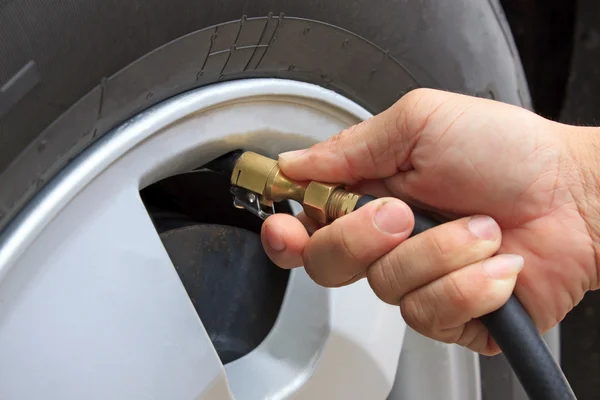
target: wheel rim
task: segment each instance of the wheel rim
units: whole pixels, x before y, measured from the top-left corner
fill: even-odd
[[[307,146],[371,116],[366,110],[344,97],[314,85],[278,79],[257,79],[228,82],[192,91],[159,104],[121,125],[77,158],[13,222],[0,241],[0,339],[0,394],[8,398],[52,397],[79,398],[94,393],[99,398],[225,398],[233,396],[240,399],[283,398],[293,394],[298,398],[379,398],[387,396],[395,381],[405,381],[404,388],[394,388],[394,393],[409,393],[417,379],[397,369],[406,328],[397,309],[378,301],[364,280],[340,289],[325,289],[314,284],[302,269],[293,270],[277,322],[265,340],[253,352],[223,367],[191,304],[140,199],[138,190],[163,178],[192,169],[231,149],[245,148],[273,156],[282,151]],[[428,363],[443,364],[450,383],[469,386],[470,398],[478,398],[478,368],[476,356],[448,346],[416,341],[403,345]]]

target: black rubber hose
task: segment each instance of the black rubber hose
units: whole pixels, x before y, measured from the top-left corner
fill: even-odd
[[[480,318],[502,350],[519,380],[530,398],[535,400],[540,399],[561,399],[570,400],[576,398],[560,367],[552,355],[546,343],[539,333],[532,320],[517,298],[513,295],[501,308]]]
[[[508,301],[500,309],[480,318],[504,354],[522,385],[531,400],[572,400],[576,398],[564,374],[534,324],[531,318],[516,297],[512,295]],[[442,223],[420,212],[413,210],[415,218],[415,227],[412,233],[411,237]],[[365,195],[360,198],[356,205],[355,210],[376,199],[375,197]]]

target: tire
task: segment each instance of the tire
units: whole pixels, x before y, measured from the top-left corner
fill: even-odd
[[[497,1],[464,2],[440,0],[406,1],[373,0],[273,1],[194,1],[184,0],[135,2],[90,0],[85,2],[68,1],[62,2],[17,0],[0,3],[0,100],[0,229],[5,229],[25,204],[72,159],[112,128],[146,108],[172,96],[197,87],[225,80],[258,77],[278,77],[314,83],[336,91],[358,103],[373,113],[381,112],[404,94],[416,87],[431,87],[487,97],[530,108],[530,100],[518,55]],[[508,367],[504,361],[482,359],[483,383],[486,398],[513,398]]]

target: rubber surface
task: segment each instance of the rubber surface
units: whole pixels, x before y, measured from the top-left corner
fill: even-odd
[[[374,113],[382,111],[409,90],[419,86],[434,87],[481,96],[530,107],[529,95],[516,49],[497,1],[397,0],[259,0],[199,0],[145,1],[97,0],[56,2],[49,0],[0,0],[0,103],[4,108],[0,120],[0,229],[4,228],[24,204],[28,201],[74,157],[116,125],[157,102],[190,89],[223,80],[253,77],[282,77],[316,83],[345,95]],[[488,375],[485,364],[483,384],[504,374],[495,365]],[[38,79],[28,80],[32,75],[18,73],[33,62]]]
[[[576,400],[575,396],[561,369],[556,362],[546,343],[542,338],[530,317],[514,294],[501,308],[481,318],[511,364],[515,373],[519,378],[526,392],[531,400]]]
[[[259,234],[233,226],[187,223],[186,225],[165,231],[160,236],[167,252],[222,362],[229,363],[247,354],[258,346],[271,330],[278,315],[285,291],[289,273],[275,266],[268,258],[262,248]]]

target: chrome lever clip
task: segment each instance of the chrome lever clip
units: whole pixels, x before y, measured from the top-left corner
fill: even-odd
[[[233,204],[235,208],[245,209],[263,220],[275,213],[274,205],[268,207],[261,204],[259,195],[253,192],[237,186],[232,186],[230,191],[234,198]]]

